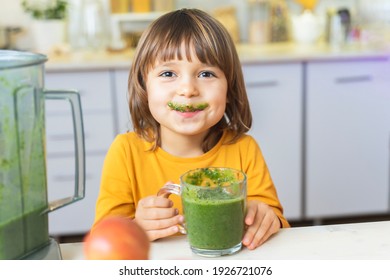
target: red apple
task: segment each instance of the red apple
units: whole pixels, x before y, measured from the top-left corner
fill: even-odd
[[[96,224],[90,232],[84,237],[84,254],[86,259],[93,260],[147,260],[149,256],[150,242],[145,231],[134,221],[130,218],[114,216],[105,218]]]

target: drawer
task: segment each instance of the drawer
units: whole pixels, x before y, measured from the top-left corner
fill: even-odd
[[[46,144],[48,156],[74,153],[74,138],[72,118],[71,115],[52,115],[50,116],[46,115]],[[84,114],[83,118],[84,122],[84,128],[85,148],[86,152],[106,152],[114,138],[113,118],[111,114]]]
[[[271,65],[243,65],[243,71],[244,77],[247,88],[276,88],[288,84],[292,82],[296,83],[294,80],[296,76],[291,74],[292,72],[294,73],[298,72],[300,75],[302,72],[302,68],[301,64],[293,63],[295,64]]]
[[[387,82],[390,69],[390,65],[388,61],[384,59],[379,59],[375,60],[371,60],[334,62],[324,62],[310,63],[308,67],[308,79],[312,79],[313,71],[317,71],[316,73],[325,84],[326,81],[329,85],[356,86],[367,84],[371,84],[373,82]],[[321,73],[326,73],[326,75],[322,75]]]
[[[50,73],[46,73],[46,78],[45,85],[46,89],[56,90],[57,89],[74,89],[79,91],[81,97],[82,109],[87,112],[89,111],[110,110],[112,109],[111,92],[110,75],[108,71],[96,71],[94,72]],[[58,102],[58,104],[54,107],[47,106],[47,113],[55,112],[54,113],[64,110],[67,110],[69,106],[68,102]]]
[[[91,156],[87,155],[86,162],[86,176],[85,197],[81,200],[49,213],[49,231],[50,235],[78,234],[87,232],[90,228],[94,220],[96,199],[97,199],[100,185],[101,172],[104,160],[104,156]],[[74,159],[71,157],[66,157],[62,158],[49,158],[47,162],[48,192],[49,201],[50,201],[74,195],[73,194],[75,180],[74,175]]]

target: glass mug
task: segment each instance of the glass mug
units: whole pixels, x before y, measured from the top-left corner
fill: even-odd
[[[180,176],[180,185],[176,184],[167,184],[159,190],[158,195],[171,194],[175,194],[181,196],[182,205],[185,218],[185,223],[180,230],[181,233],[187,234],[191,249],[196,254],[209,257],[215,257],[232,254],[239,251],[242,247],[242,240],[244,232],[244,220],[246,205],[246,195],[247,181],[246,174],[241,171],[232,168],[212,167],[191,170]]]

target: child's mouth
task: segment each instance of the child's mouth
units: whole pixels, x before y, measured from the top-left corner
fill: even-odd
[[[201,111],[205,109],[205,108],[209,106],[207,103],[191,104],[180,104],[171,102],[167,102],[169,103],[167,104],[169,108],[175,111],[183,112],[192,112]]]

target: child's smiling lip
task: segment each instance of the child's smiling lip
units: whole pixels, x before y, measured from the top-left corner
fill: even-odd
[[[183,113],[189,113],[194,112],[201,111],[208,107],[208,105],[207,103],[189,104],[181,104],[172,102],[168,102],[168,104],[167,104],[170,109],[176,111]]]

